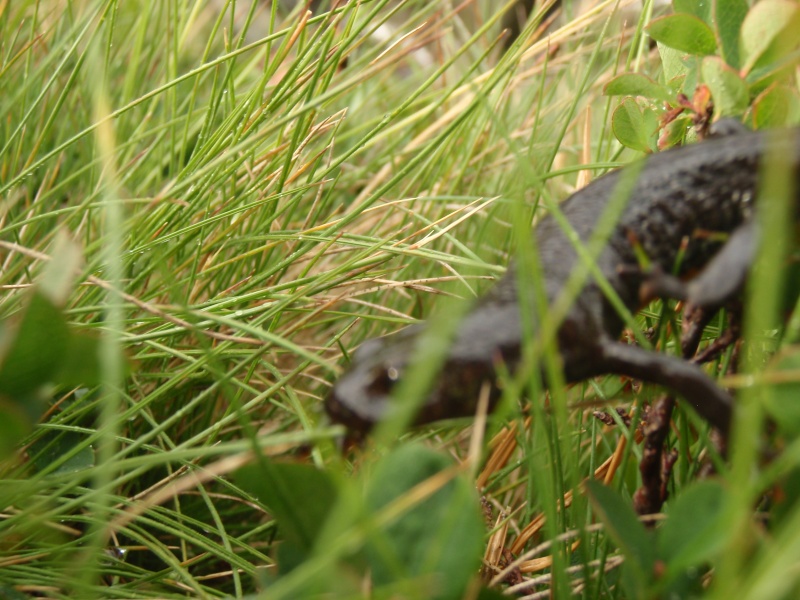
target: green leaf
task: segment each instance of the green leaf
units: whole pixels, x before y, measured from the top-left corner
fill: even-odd
[[[0,459],[7,457],[15,450],[17,446],[30,431],[35,420],[23,406],[18,402],[12,402],[0,396]],[[37,404],[33,401],[31,404]]]
[[[92,387],[100,384],[102,372],[100,362],[100,343],[98,339],[89,334],[78,332],[73,329],[70,333],[67,349],[55,378],[59,384],[67,386],[85,386]]]
[[[649,573],[655,560],[652,534],[647,531],[634,512],[629,501],[624,500],[617,492],[610,487],[590,479],[586,484],[590,501],[595,512],[605,525],[605,529],[608,534],[625,554],[644,572]]]
[[[610,80],[604,87],[603,91],[604,95],[613,96],[641,96],[653,100],[671,101],[673,97],[670,90],[646,76],[635,73],[618,75]]]
[[[786,381],[773,385],[765,396],[765,403],[767,412],[784,432],[793,437],[800,437],[800,403],[798,399],[800,395],[800,377],[795,381]],[[791,373],[800,370],[800,352],[796,351],[791,352],[778,359],[775,368],[777,372]]]
[[[642,152],[651,152],[654,144],[654,139],[650,132],[655,132],[657,125],[657,119],[654,114],[647,115],[633,98],[626,98],[614,111],[612,115],[612,131],[616,137],[623,145]]]
[[[508,600],[510,596],[507,596],[497,589],[491,588],[481,588],[478,593],[477,600]]]
[[[710,55],[716,51],[716,40],[713,32],[709,26],[697,17],[685,13],[669,15],[655,19],[648,26],[649,34],[657,41],[675,49],[695,55]]]
[[[780,84],[773,84],[756,97],[752,104],[753,120],[755,128],[773,128],[800,124],[800,97],[796,89]]]
[[[800,12],[797,3],[790,0],[763,0],[752,7],[743,21],[740,34],[740,45],[743,62],[743,72],[748,73],[755,68],[777,60],[779,56],[787,50],[786,45],[790,40],[781,40],[782,32],[786,32],[786,38],[797,38],[796,30],[797,22]]]
[[[45,384],[53,382],[56,374],[64,359],[69,346],[70,333],[64,318],[58,308],[41,292],[35,291],[31,296],[21,315],[17,315],[17,323],[4,327],[0,334],[0,394],[13,398],[27,398]]]
[[[310,553],[318,534],[322,528],[337,497],[337,490],[328,474],[308,465],[289,463],[275,463],[262,456],[256,463],[243,467],[235,473],[235,481],[267,507],[276,520],[286,540],[294,546],[292,550],[296,560]]]
[[[290,539],[283,539],[277,546],[276,554],[275,558],[278,566],[278,576],[286,575],[307,561],[309,557],[309,548],[301,547]]]
[[[688,137],[693,134],[694,130],[691,116],[679,116],[671,122],[666,124],[659,139],[660,148],[670,148],[674,146],[684,145]]]
[[[704,82],[708,85],[713,98],[716,116],[738,116],[744,113],[749,105],[749,90],[746,83],[736,70],[726,65],[724,61],[718,57],[705,57],[702,62],[701,70]]]
[[[586,483],[588,495],[596,516],[603,522],[606,532],[626,557],[625,568],[628,572],[630,585],[634,586],[636,590],[628,590],[631,596],[643,596],[654,575],[655,553],[653,535],[646,530],[635,514],[629,502],[625,501],[616,491],[598,482],[591,480]]]
[[[62,431],[48,430],[36,439],[31,445],[28,452],[34,465],[39,472],[51,467],[54,463],[58,463],[57,467],[50,472],[50,474],[64,474],[78,472],[95,466],[95,456],[93,448],[85,443],[86,438],[84,434],[71,431]],[[73,454],[65,460],[64,457],[69,454]]]
[[[771,85],[778,83],[783,84],[791,84],[791,78],[793,71],[800,63],[800,49],[796,49],[790,53],[779,57],[772,63],[763,66],[759,63],[756,67],[747,74],[746,79],[750,86],[751,93],[761,93]]]
[[[731,67],[737,70],[740,66],[740,56],[739,37],[742,25],[749,9],[749,5],[746,0],[716,0],[713,4],[714,18],[721,55],[724,61]],[[709,3],[701,3],[707,5]]]
[[[675,92],[682,91],[689,96],[694,89],[697,82],[698,57],[679,51],[663,44],[659,43],[657,46],[661,60],[665,79],[669,88]]]
[[[682,13],[692,15],[700,19],[706,23],[711,24],[711,12],[712,8],[710,2],[699,2],[696,0],[673,0],[673,8],[675,13]]]
[[[695,483],[684,489],[680,495],[668,508],[669,518],[658,532],[658,540],[659,556],[665,561],[667,570],[671,576],[676,577],[688,568],[700,565],[711,560],[721,551],[728,537],[728,526],[722,509],[724,497],[724,490],[720,482],[709,480]]]
[[[417,444],[412,444],[398,449],[381,460],[368,484],[365,504],[373,510],[378,524],[388,520],[384,526],[373,531],[365,551],[375,586],[390,585],[402,580],[417,580],[419,597],[436,598],[460,598],[480,565],[485,528],[472,482],[459,474],[449,478],[446,470],[453,467],[451,459]],[[408,492],[424,490],[426,485],[431,485],[431,493],[413,502],[409,500]],[[393,510],[398,510],[404,509],[395,516]]]

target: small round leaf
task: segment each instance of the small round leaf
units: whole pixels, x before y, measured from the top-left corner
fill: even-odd
[[[745,81],[736,70],[725,64],[723,60],[717,57],[704,57],[701,69],[704,82],[710,88],[714,103],[716,114],[720,116],[737,116],[742,114],[747,110],[749,103],[749,90]]]
[[[692,15],[686,14],[673,14],[653,20],[648,27],[650,35],[657,41],[675,49],[695,55],[710,55],[716,51],[716,41],[714,33],[709,26],[700,19]]]

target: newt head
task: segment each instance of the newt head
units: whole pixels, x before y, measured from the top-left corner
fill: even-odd
[[[444,357],[428,392],[420,404],[415,420],[416,424],[474,415],[481,388],[485,382],[495,383],[497,363],[506,363],[507,368],[515,366],[519,353],[519,310],[514,303],[480,306],[460,322],[454,338],[450,341],[426,338],[424,325],[413,325],[393,334],[364,342],[353,355],[350,366],[334,385],[325,403],[326,410],[333,421],[343,424],[353,431],[365,434],[375,425],[391,415],[394,389],[410,370],[411,362],[420,356],[420,345],[424,343],[427,356],[441,343]],[[489,403],[493,405],[501,393],[493,384]]]
[[[406,370],[408,357],[412,355],[417,336],[418,326],[411,326],[392,335],[368,340],[361,344],[353,354],[350,367],[336,382],[325,402],[325,409],[333,421],[343,424],[351,430],[366,433],[378,422],[384,419],[389,411],[392,391]]]

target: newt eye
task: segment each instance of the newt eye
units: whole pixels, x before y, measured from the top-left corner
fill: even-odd
[[[376,395],[388,395],[391,391],[395,384],[399,380],[400,374],[398,369],[392,366],[386,367],[383,366],[376,370],[368,386],[369,393]]]

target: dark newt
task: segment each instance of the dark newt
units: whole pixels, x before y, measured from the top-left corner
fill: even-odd
[[[662,297],[683,297],[700,307],[718,308],[741,289],[756,248],[753,214],[761,158],[768,144],[771,153],[788,161],[794,172],[796,205],[800,207],[800,129],[753,133],[740,127],[735,132],[652,155],[633,168],[641,169],[623,214],[597,260],[597,266],[628,309],[636,312],[647,289]],[[731,396],[697,366],[682,359],[618,341],[624,322],[590,276],[557,331],[557,342],[565,378],[570,383],[605,374],[618,374],[662,385],[686,399],[703,418],[727,436],[734,406]],[[459,325],[439,375],[417,415],[416,423],[473,415],[482,383],[496,381],[498,361],[513,372],[520,362],[522,334],[515,269],[511,268],[475,305]],[[403,376],[425,324],[416,324],[389,336],[367,341],[355,352],[349,370],[337,381],[325,403],[332,419],[363,435],[389,413],[392,386]],[[577,262],[576,252],[557,222],[548,215],[535,230],[548,302],[554,302]],[[600,177],[560,204],[564,215],[582,241],[587,243],[625,168]],[[641,269],[633,245],[638,245],[655,268],[649,275]],[[681,251],[679,277],[700,274],[686,285],[663,273],[671,273]],[[699,231],[730,233],[726,243],[717,236],[698,235]],[[501,393],[494,386],[490,400],[493,406]]]

